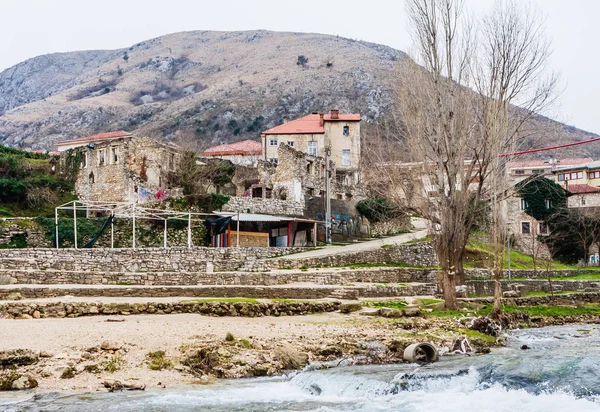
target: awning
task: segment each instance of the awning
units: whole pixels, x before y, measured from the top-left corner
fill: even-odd
[[[232,221],[237,221],[239,215],[239,221],[242,222],[297,222],[316,223],[320,223],[320,221],[311,219],[300,218],[281,216],[262,214],[246,213],[228,212],[224,212],[214,211],[213,214],[218,216],[225,217],[231,217]]]

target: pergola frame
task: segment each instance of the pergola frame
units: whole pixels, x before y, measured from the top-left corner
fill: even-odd
[[[60,247],[58,232],[59,225],[58,220],[59,211],[72,211],[74,224],[74,245],[76,249],[78,248],[77,239],[77,211],[86,211],[86,216],[92,211],[108,212],[114,218],[119,218],[132,219],[132,248],[136,249],[136,220],[155,220],[164,221],[163,247],[167,249],[167,223],[169,219],[176,220],[183,220],[188,222],[187,235],[188,248],[192,248],[192,232],[191,234],[192,221],[204,221],[211,213],[184,212],[164,209],[157,209],[141,207],[135,203],[123,202],[111,202],[74,200],[74,201],[66,203],[55,208],[55,245],[57,249]],[[111,248],[114,248],[114,222],[111,220]]]

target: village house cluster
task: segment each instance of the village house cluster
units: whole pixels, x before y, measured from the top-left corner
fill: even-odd
[[[261,133],[261,142],[251,140],[214,146],[199,154],[198,163],[203,164],[219,159],[233,163],[236,169],[230,185],[224,189],[231,199],[222,209],[226,214],[220,217],[232,217],[235,232],[240,219],[240,236],[234,233],[234,241],[249,245],[286,246],[316,244],[317,228],[315,222],[324,220],[327,195],[333,200],[332,217],[338,221],[336,228],[343,234],[364,234],[368,232],[355,212],[354,203],[363,197],[366,191],[361,187],[360,165],[361,157],[359,114],[345,114],[333,110],[327,114],[315,113],[290,121],[285,118],[282,124]],[[59,142],[57,146],[63,166],[68,162],[77,162],[75,188],[80,199],[141,204],[182,196],[182,190],[174,185],[173,173],[177,173],[182,151],[179,147],[122,131],[117,131]],[[213,239],[214,246],[232,245],[231,226],[226,233],[217,233]],[[258,223],[260,219],[252,214],[271,215],[279,223]],[[251,233],[260,233],[265,238],[259,239]]]

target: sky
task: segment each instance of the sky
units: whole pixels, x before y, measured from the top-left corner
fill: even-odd
[[[413,48],[402,0],[286,0],[104,0],[100,2],[85,0],[0,0],[0,71],[29,58],[48,53],[96,49],[111,49],[127,47],[148,39],[170,33],[194,30],[219,30],[228,31],[264,29],[268,30],[324,33],[383,44],[408,52]],[[597,31],[600,0],[517,0],[532,3],[545,17],[546,32],[552,42],[553,51],[549,69],[560,74],[560,94],[555,105],[546,114],[555,119],[588,131],[600,134],[600,118],[597,114],[597,97],[600,93],[600,78],[597,74],[600,63],[597,41],[599,37]],[[473,13],[480,13],[491,7],[493,0],[466,0],[466,8]]]

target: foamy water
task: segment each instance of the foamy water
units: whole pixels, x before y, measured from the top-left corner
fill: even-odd
[[[287,377],[224,381],[212,385],[161,390],[151,390],[141,393],[95,393],[71,395],[46,394],[22,401],[16,402],[0,397],[0,410],[19,411],[199,411],[416,411],[539,412],[557,411],[574,412],[600,411],[600,333],[590,325],[547,328],[515,332],[508,347],[496,350],[490,355],[471,357],[455,356],[442,358],[438,363],[422,367],[410,365],[347,367],[320,371],[300,372]],[[519,350],[524,343],[532,350]]]

